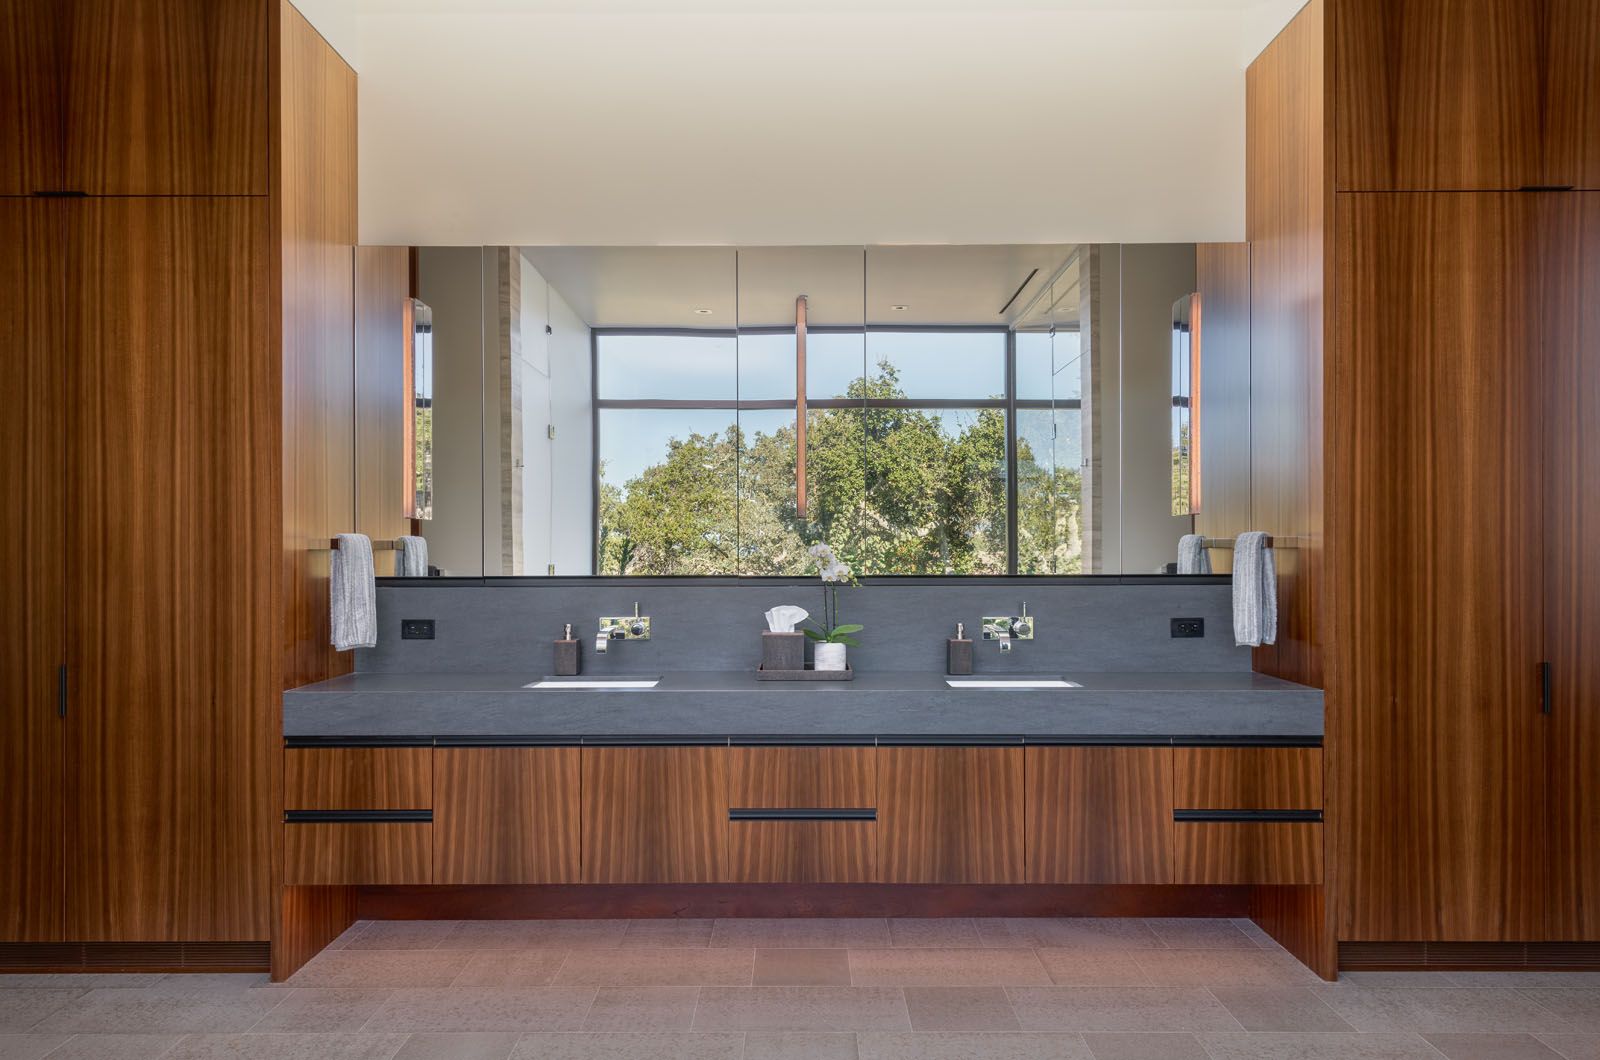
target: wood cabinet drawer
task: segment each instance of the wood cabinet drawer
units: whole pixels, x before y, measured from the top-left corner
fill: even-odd
[[[1322,749],[1313,747],[1192,747],[1175,749],[1175,806],[1179,809],[1255,810],[1303,810],[1323,808],[1322,768]]]
[[[735,746],[729,750],[729,803],[731,808],[874,808],[877,803],[876,749],[870,746],[792,747]]]
[[[884,883],[1017,883],[1023,881],[1023,749],[1019,747],[880,746],[878,753],[879,870]]]
[[[431,821],[358,820],[290,821],[284,824],[285,883],[289,885],[352,885],[423,884],[432,883]]]
[[[577,883],[580,877],[579,803],[580,751],[575,747],[440,748],[436,750],[437,802],[434,815],[433,844],[436,879],[440,884],[540,884]]]
[[[761,817],[760,810],[732,816],[729,823],[727,881],[738,883],[875,883],[877,830],[874,818],[864,815],[853,818],[808,819]]]
[[[288,810],[413,810],[432,808],[432,747],[373,747],[289,748],[285,750],[284,808]]]
[[[1026,799],[1025,823],[1028,882],[1059,884],[1159,884],[1172,882],[1172,832],[1173,828],[1172,749],[1164,747],[1032,746],[1025,749]]]
[[[1179,820],[1175,824],[1174,858],[1178,882],[1196,884],[1323,884],[1323,825],[1318,821],[1257,821]]]

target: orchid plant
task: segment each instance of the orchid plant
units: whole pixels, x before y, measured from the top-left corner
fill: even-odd
[[[824,604],[821,627],[804,629],[805,636],[815,642],[842,644],[858,648],[860,643],[850,635],[864,630],[861,624],[838,624],[837,590],[841,584],[859,585],[851,567],[837,556],[831,546],[825,542],[809,547],[808,553],[818,562],[820,576],[823,582]]]

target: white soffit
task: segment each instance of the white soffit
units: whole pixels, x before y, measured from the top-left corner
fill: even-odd
[[[1141,242],[1237,240],[1243,237],[1244,66],[1294,12],[1293,0],[824,0],[803,5],[777,0],[302,0],[298,5],[360,74],[361,239],[364,243],[553,245]]]

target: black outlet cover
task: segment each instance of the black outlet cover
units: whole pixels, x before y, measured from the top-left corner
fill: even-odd
[[[1171,638],[1201,638],[1205,637],[1204,628],[1204,619],[1197,617],[1190,618],[1171,618]]]
[[[435,622],[431,619],[403,619],[401,625],[401,633],[402,639],[419,639],[432,640],[435,636]]]

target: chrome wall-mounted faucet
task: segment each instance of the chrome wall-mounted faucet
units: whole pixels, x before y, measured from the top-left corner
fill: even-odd
[[[636,600],[633,615],[620,617],[610,616],[600,618],[595,648],[596,652],[602,654],[607,652],[610,640],[650,640],[651,618],[641,615],[639,605]]]
[[[1010,652],[1015,640],[1034,640],[1035,628],[1035,621],[1028,616],[1026,602],[1022,602],[1020,615],[1013,616],[984,616],[981,620],[982,638],[987,641],[997,641],[1000,652]]]

